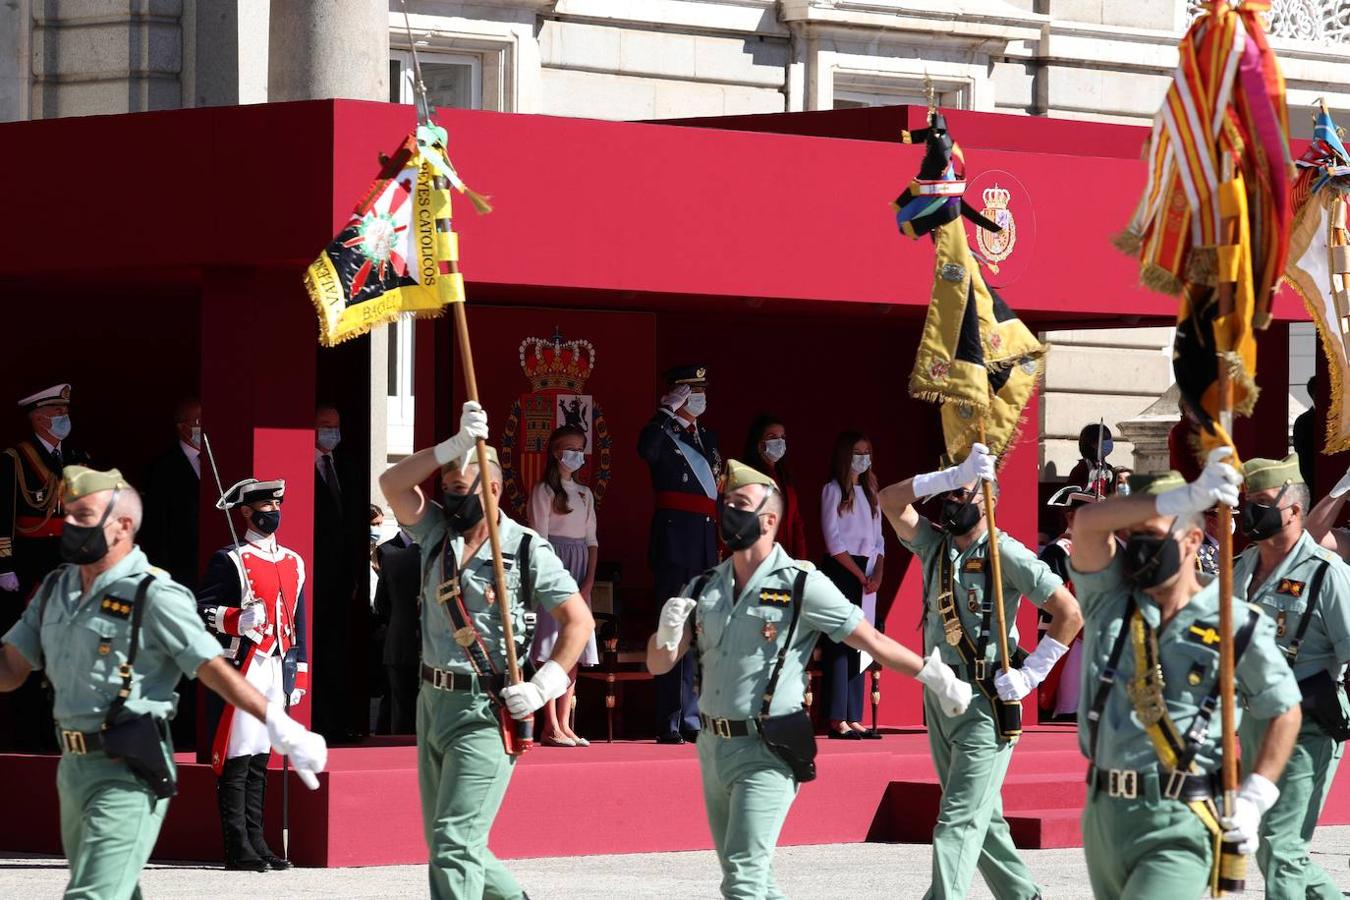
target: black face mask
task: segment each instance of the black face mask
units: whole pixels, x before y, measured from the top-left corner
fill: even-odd
[[[767,502],[768,493],[754,510],[739,509],[728,506],[724,500],[720,501],[719,520],[720,533],[726,547],[733,552],[743,550],[753,546],[763,532],[759,524],[759,514]]]
[[[939,518],[942,526],[951,536],[961,536],[967,534],[977,526],[981,518],[981,510],[975,503],[975,495],[971,494],[968,499],[962,500],[949,494],[942,501]]]
[[[446,491],[442,496],[443,504],[446,515],[448,528],[457,533],[463,534],[471,529],[483,519],[484,511],[478,491],[480,478],[476,477],[468,492],[464,495]]]
[[[1162,537],[1143,534],[1134,534],[1129,537],[1123,550],[1122,563],[1124,578],[1137,590],[1146,590],[1157,587],[1172,578],[1181,569],[1181,546],[1170,534]]]
[[[1254,541],[1266,540],[1279,532],[1283,526],[1282,510],[1289,508],[1278,505],[1286,490],[1282,488],[1273,504],[1267,505],[1248,501],[1244,503],[1241,512],[1240,528],[1245,537]]]
[[[97,524],[93,526],[84,526],[64,524],[59,546],[59,553],[62,560],[77,565],[91,565],[104,558],[110,550],[104,530],[116,499],[116,490]]]
[[[279,509],[270,511],[254,510],[250,516],[250,522],[255,530],[264,535],[270,535],[279,529],[281,518],[281,512]]]

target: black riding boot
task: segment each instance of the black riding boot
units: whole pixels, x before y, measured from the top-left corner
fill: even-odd
[[[270,754],[265,753],[255,755],[249,758],[245,797],[245,810],[248,840],[253,851],[272,869],[291,869],[291,863],[272,851],[266,842],[264,834],[264,815],[268,761]]]
[[[217,795],[224,846],[226,870],[263,872],[268,870],[268,865],[253,849],[248,838],[245,810],[246,783],[249,771],[249,757],[244,756],[226,759],[217,782]]]

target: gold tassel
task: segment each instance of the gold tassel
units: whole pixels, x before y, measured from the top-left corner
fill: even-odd
[[[1157,292],[1174,296],[1180,296],[1183,288],[1181,280],[1173,273],[1155,264],[1150,263],[1141,266],[1140,279],[1140,284],[1146,288]]]
[[[901,130],[901,143],[906,144],[912,144],[913,140],[912,133],[908,130]]]
[[[492,212],[493,208],[488,197],[477,192],[465,185],[463,192],[469,199],[479,214],[486,214]]]
[[[1187,259],[1185,275],[1185,281],[1194,284],[1199,284],[1211,287],[1218,287],[1218,247],[1209,246],[1192,248]]]

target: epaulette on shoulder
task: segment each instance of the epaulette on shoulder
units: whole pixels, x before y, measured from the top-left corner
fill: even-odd
[[[808,560],[794,560],[793,562],[796,567],[804,571],[813,571],[817,568],[815,564]]]
[[[1319,558],[1329,562],[1342,562],[1343,560],[1337,552],[1320,545],[1315,545],[1314,551],[1314,555]]]
[[[171,577],[167,571],[157,566],[151,565],[146,570],[148,574],[152,574],[157,578],[169,578]]]

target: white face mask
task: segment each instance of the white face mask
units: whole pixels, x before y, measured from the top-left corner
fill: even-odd
[[[559,462],[561,466],[569,473],[576,472],[585,465],[585,455],[583,451],[579,450],[566,450],[562,452]]]
[[[771,462],[777,462],[786,454],[786,441],[782,438],[764,440],[763,456]]]
[[[860,475],[870,470],[871,462],[870,454],[855,454],[852,459],[851,470],[856,475]]]
[[[381,542],[382,531],[379,526],[371,526],[370,531],[370,540],[372,544],[377,544]]]
[[[201,444],[201,427],[191,427],[189,442],[194,448],[200,448]]]
[[[707,404],[706,393],[691,393],[684,405],[683,409],[696,418],[704,414],[706,410]]]

